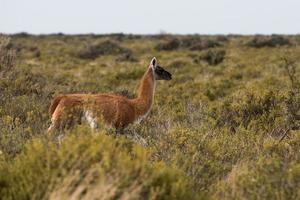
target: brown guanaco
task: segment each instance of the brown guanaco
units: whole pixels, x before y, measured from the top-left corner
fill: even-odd
[[[120,131],[131,123],[142,120],[150,111],[153,103],[156,81],[159,80],[171,80],[172,76],[170,73],[157,64],[157,59],[154,57],[151,61],[149,66],[143,76],[139,88],[137,97],[132,99],[120,95],[100,93],[101,94],[66,94],[58,96],[53,100],[49,109],[49,114],[51,118],[51,124],[48,130],[50,132],[70,127],[76,123],[80,123],[84,117],[92,129],[96,128],[101,124],[110,127],[114,127],[118,131]]]

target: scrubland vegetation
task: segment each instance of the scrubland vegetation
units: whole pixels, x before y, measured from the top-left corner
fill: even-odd
[[[70,36],[61,34],[33,36],[25,33],[8,36],[2,35],[0,41],[0,195],[2,199],[281,199],[300,199],[300,36],[240,36],[236,35],[222,36],[179,36],[165,35],[143,36],[117,34],[111,35],[78,35]],[[160,64],[173,74],[173,80],[166,82],[161,81],[157,85],[154,104],[150,114],[141,124],[134,124],[127,128],[122,135],[116,135],[113,130],[100,129],[93,133],[85,123],[64,132],[63,139],[58,142],[59,135],[53,137],[47,136],[46,131],[50,123],[47,110],[53,97],[62,93],[117,93],[131,97],[135,96],[139,81],[153,56],[156,56]]]

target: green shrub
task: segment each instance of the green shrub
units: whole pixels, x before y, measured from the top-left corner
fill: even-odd
[[[188,48],[190,50],[195,51],[199,51],[211,48],[223,46],[223,43],[226,42],[226,39],[217,37],[218,38],[210,38],[212,37],[207,38],[200,36],[194,35],[196,36],[186,36],[182,38],[182,47]]]
[[[14,38],[27,38],[31,36],[29,33],[25,32],[19,32],[21,33],[16,33],[11,36]]]
[[[160,51],[164,50],[165,51],[170,51],[175,50],[179,48],[181,43],[179,39],[175,38],[167,42],[157,44],[155,48],[156,50]]]
[[[34,136],[46,130],[48,116],[47,114],[48,98],[51,94],[50,87],[47,86],[46,77],[40,74],[33,74],[30,70],[21,69],[16,66],[16,52],[12,49],[6,47],[10,44],[8,38],[0,38],[0,62],[1,60],[0,80],[0,150],[3,155],[10,157],[14,157],[22,151],[26,142]]]
[[[223,41],[211,38],[212,39],[205,39],[199,36],[181,36],[183,37],[176,38],[172,37],[168,37],[169,41],[160,43],[155,46],[155,49],[159,51],[165,50],[166,51],[170,51],[175,50],[181,48],[185,48],[194,51],[199,51],[207,49],[212,48],[223,46],[223,43],[227,41]]]
[[[208,64],[213,65],[217,65],[221,63],[225,58],[225,53],[227,53],[223,50],[209,50],[200,56],[200,60],[203,60],[207,62]]]
[[[1,187],[0,192],[2,199],[55,199],[59,198],[66,199],[89,199],[93,198],[110,199],[122,199],[126,198],[133,199],[195,199],[196,197],[192,192],[187,181],[178,170],[166,166],[162,163],[148,163],[149,156],[146,150],[122,139],[112,138],[101,133],[97,136],[91,136],[88,129],[81,128],[64,139],[60,145],[58,146],[51,142],[43,140],[34,140],[28,144],[25,151],[13,161],[2,161],[0,167],[0,181]]]
[[[11,71],[13,68],[15,64],[15,61],[16,53],[14,49],[9,48],[10,42],[10,38],[0,35],[0,78],[2,78],[5,76],[7,76],[7,73]]]
[[[198,42],[191,45],[189,49],[193,51],[199,51],[211,48],[219,47],[223,45],[217,41],[213,40],[202,40]]]
[[[216,199],[290,199],[300,199],[300,193],[299,187],[300,179],[300,172],[299,157],[296,152],[299,151],[299,139],[287,143],[279,144],[275,141],[269,141],[264,145],[266,155],[260,156],[257,160],[248,162],[240,163],[234,166],[231,172],[229,173],[227,178],[218,185],[218,189]]]
[[[269,47],[274,47],[286,45],[291,45],[290,41],[282,36],[278,36],[274,35],[275,36],[265,37],[256,37],[251,40],[247,43],[247,46],[256,48]]]
[[[129,51],[120,55],[116,58],[116,61],[121,62],[126,62],[124,61],[131,62],[137,62],[137,60],[134,56],[132,52]]]
[[[233,130],[239,126],[242,126],[248,129],[250,125],[254,128],[260,128],[260,130],[270,130],[271,127],[274,127],[276,120],[276,118],[283,117],[283,112],[282,115],[278,115],[282,110],[280,104],[283,100],[283,98],[280,98],[279,93],[275,93],[271,91],[259,95],[249,92],[244,95],[232,97],[231,101],[225,102],[221,108],[220,113],[216,114],[217,118],[216,125],[217,127],[222,126],[227,126]]]
[[[113,55],[131,52],[129,49],[125,48],[124,48],[113,42],[109,41],[104,41],[104,42],[97,44],[90,45],[82,49],[81,49],[76,53],[77,57],[84,59],[94,59],[102,55]]]
[[[217,41],[222,42],[229,42],[229,37],[225,35],[217,35],[216,38]]]

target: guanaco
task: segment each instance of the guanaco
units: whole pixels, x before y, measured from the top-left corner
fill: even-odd
[[[133,122],[139,121],[146,117],[150,111],[153,103],[156,81],[159,80],[171,80],[172,76],[170,73],[157,64],[157,59],[154,57],[151,61],[149,66],[143,76],[139,88],[137,98],[130,99],[124,96],[113,94],[99,93],[101,94],[66,94],[58,96],[53,100],[49,109],[49,114],[51,118],[51,124],[48,130],[48,134],[54,131],[72,127],[74,124],[79,123],[85,118],[91,128],[95,129],[101,124],[107,127],[113,127],[118,131],[120,131]]]

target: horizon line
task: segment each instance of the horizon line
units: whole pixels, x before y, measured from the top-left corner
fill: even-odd
[[[13,32],[1,32],[0,30],[0,34],[7,35],[18,35],[23,34],[35,36],[52,35],[65,35],[69,36],[88,35],[130,35],[145,36],[166,35],[185,36],[185,35],[214,36],[222,35],[227,36],[233,35],[242,36],[260,36],[258,35],[265,36],[280,35],[291,36],[295,36],[300,35],[300,31],[299,33],[175,33],[167,32],[147,33],[140,33],[120,32],[105,32],[99,33],[91,32],[71,33],[62,32],[58,31],[58,32],[38,33],[34,33],[25,31]]]

